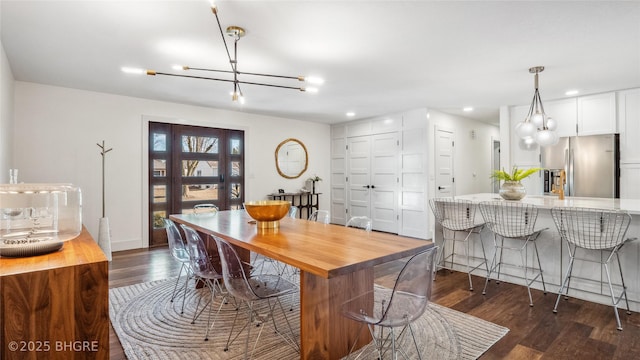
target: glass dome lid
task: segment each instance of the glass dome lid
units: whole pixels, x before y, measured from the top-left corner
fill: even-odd
[[[10,257],[31,256],[55,251],[61,248],[64,241],[70,240],[78,236],[82,230],[81,205],[81,192],[79,188],[70,184],[46,184],[25,183],[21,184],[0,184],[0,256]]]

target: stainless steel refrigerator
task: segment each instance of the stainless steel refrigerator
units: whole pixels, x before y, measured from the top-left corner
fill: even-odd
[[[619,134],[609,134],[607,135],[598,135],[560,138],[558,145],[541,148],[541,162],[544,169],[543,188],[546,195],[551,194],[551,190],[559,186],[559,176],[560,170],[566,170],[565,196],[612,198],[619,198]]]

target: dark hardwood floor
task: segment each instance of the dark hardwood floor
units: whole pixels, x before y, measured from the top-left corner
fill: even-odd
[[[569,359],[574,360],[597,359],[640,359],[640,313],[627,314],[620,310],[623,331],[617,331],[612,307],[569,298],[561,303],[557,315],[552,312],[556,296],[550,292],[546,295],[539,291],[533,291],[535,307],[529,307],[525,287],[507,283],[491,283],[486,295],[480,294],[485,278],[473,276],[475,292],[469,291],[466,273],[439,271],[433,290],[432,301],[451,308],[509,328],[509,333],[483,355],[480,359]],[[113,253],[113,260],[110,264],[109,278],[110,288],[118,287],[176,276],[180,265],[172,259],[166,247]],[[402,265],[401,260],[376,268],[376,282],[386,286],[392,285],[394,281],[393,275]],[[110,332],[110,359],[125,359],[124,351],[111,327]]]

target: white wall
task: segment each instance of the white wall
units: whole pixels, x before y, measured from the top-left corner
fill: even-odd
[[[12,155],[14,125],[14,79],[11,68],[5,53],[2,43],[0,43],[0,183],[9,183],[9,168],[13,167]]]
[[[145,170],[147,153],[146,142],[147,120],[155,120],[194,125],[245,130],[245,142],[246,200],[257,200],[279,188],[294,191],[304,186],[305,179],[315,174],[325,179],[329,179],[330,127],[323,124],[171,103],[15,81],[15,118],[14,167],[20,170],[20,182],[69,182],[81,187],[83,194],[83,222],[93,236],[97,238],[98,220],[101,216],[101,161],[100,150],[96,144],[104,140],[107,147],[114,149],[106,155],[106,215],[110,220],[113,251],[141,247],[148,242],[147,225],[147,196]],[[278,144],[288,138],[296,138],[302,141],[309,151],[309,168],[301,178],[290,180],[280,177],[275,168],[275,150]],[[329,208],[329,194],[321,198],[320,208]]]
[[[492,192],[492,182],[490,178],[492,166],[491,162],[492,156],[492,139],[500,140],[500,128],[496,126],[457,116],[452,115],[429,109],[429,121],[430,139],[434,139],[435,127],[453,132],[455,144],[454,149],[454,163],[455,195],[461,195],[488,192]],[[435,172],[433,154],[430,159],[430,190],[432,195],[435,188],[434,177]],[[429,151],[435,155],[435,144],[432,144]],[[475,139],[471,135],[471,131],[475,131]]]

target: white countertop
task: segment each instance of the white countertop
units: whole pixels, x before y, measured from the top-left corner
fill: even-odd
[[[640,214],[640,199],[624,199],[602,198],[574,197],[570,197],[566,196],[564,200],[558,200],[557,196],[526,195],[520,202],[537,206],[541,208],[564,207],[579,207],[588,208],[607,209],[624,210],[632,214]],[[478,193],[466,195],[455,196],[455,199],[465,200],[469,200],[475,203],[483,201],[508,201],[502,199],[499,194],[491,193]]]

